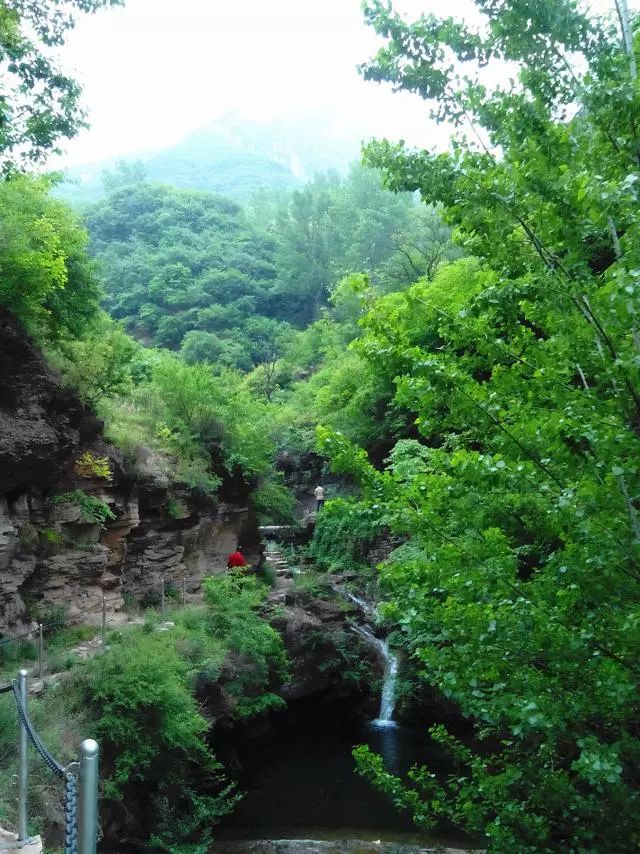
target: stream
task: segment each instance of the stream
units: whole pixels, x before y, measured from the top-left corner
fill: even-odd
[[[378,638],[368,626],[354,625],[352,630],[358,635],[371,647],[376,650],[383,663],[383,685],[381,695],[379,715],[372,723],[374,727],[391,728],[396,726],[393,716],[395,708],[397,675],[399,666],[398,657],[391,651],[387,640]]]

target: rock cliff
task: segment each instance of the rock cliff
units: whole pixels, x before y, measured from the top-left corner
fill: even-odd
[[[33,626],[34,618],[62,608],[71,617],[99,607],[105,594],[111,610],[123,609],[126,597],[144,601],[158,596],[162,579],[180,588],[185,578],[188,592],[198,591],[203,575],[224,571],[226,556],[241,540],[252,563],[260,560],[258,525],[246,506],[217,503],[194,494],[185,484],[172,482],[162,459],[142,447],[134,463],[126,463],[118,451],[103,440],[101,422],[60,381],[12,316],[0,310],[0,624],[0,633],[9,635]]]

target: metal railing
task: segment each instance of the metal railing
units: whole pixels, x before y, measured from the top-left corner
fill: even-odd
[[[102,645],[106,646],[106,634],[108,626],[108,605],[115,603],[122,605],[122,595],[107,597],[103,595],[100,602],[82,611],[75,613],[62,621],[55,621],[51,623],[39,622],[36,627],[17,635],[9,637],[0,638],[0,655],[3,648],[11,644],[27,641],[35,646],[34,652],[34,661],[37,661],[37,675],[40,679],[44,675],[45,659],[45,639],[48,632],[56,633],[64,626],[82,625],[82,618],[88,615],[96,615],[101,611],[100,630]],[[161,579],[155,587],[150,588],[146,593],[153,593],[157,596],[156,604],[145,609],[156,608],[164,618],[169,609],[186,605],[187,587],[187,580],[184,576],[180,581]]]
[[[98,830],[98,774],[99,752],[98,744],[93,739],[85,739],[80,746],[78,760],[64,766],[53,757],[41,740],[29,717],[28,710],[28,673],[22,668],[18,674],[18,678],[0,689],[0,694],[12,692],[16,707],[18,719],[18,807],[17,838],[16,842],[0,843],[0,850],[15,850],[37,842],[28,836],[28,750],[30,742],[46,766],[64,785],[64,854],[96,854]]]
[[[47,750],[30,720],[28,713],[28,671],[21,668],[16,679],[0,689],[0,694],[12,692],[18,715],[18,797],[17,840],[7,843],[0,841],[0,851],[20,849],[37,841],[28,836],[28,746],[30,742],[46,766],[64,784],[64,854],[96,854],[98,833],[98,776],[99,754],[98,745],[93,739],[86,739],[80,745],[78,760],[64,767]],[[45,633],[49,630],[58,630],[63,626],[77,625],[85,615],[101,613],[100,628],[102,647],[106,647],[106,633],[108,624],[107,605],[113,603],[122,604],[122,596],[107,597],[103,595],[101,602],[64,620],[48,624],[39,621],[37,628],[13,637],[0,639],[0,650],[9,644],[37,638],[37,676],[43,677],[45,657]],[[163,577],[155,591],[160,596],[156,606],[164,619],[169,608],[186,605],[186,578],[182,578],[181,587],[173,580],[168,584]]]

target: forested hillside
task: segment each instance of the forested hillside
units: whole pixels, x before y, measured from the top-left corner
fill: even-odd
[[[0,137],[6,175],[0,185],[0,306],[17,317],[67,384],[101,419],[126,468],[146,449],[162,460],[162,477],[205,502],[245,501],[263,522],[292,526],[292,556],[309,574],[268,602],[272,585],[233,574],[205,582],[202,608],[179,616],[175,636],[155,635],[152,621],[72,680],[73,713],[91,715],[110,752],[105,791],[113,816],[123,792],[135,797],[129,774],[144,788],[145,844],[168,852],[206,851],[214,824],[235,807],[235,795],[204,737],[218,736],[221,716],[205,721],[195,704],[230,688],[233,710],[224,720],[225,738],[244,719],[259,716],[296,702],[284,649],[309,617],[314,678],[337,669],[364,691],[350,609],[355,601],[400,660],[399,716],[430,747],[427,759],[414,743],[409,772],[363,743],[353,753],[358,772],[425,831],[454,827],[477,849],[493,852],[633,852],[640,848],[640,672],[640,285],[638,21],[619,0],[611,16],[600,18],[572,0],[475,0],[483,26],[428,14],[412,22],[381,0],[366,0],[363,14],[383,45],[361,69],[364,78],[421,96],[432,118],[451,127],[450,149],[439,154],[377,140],[345,176],[324,169],[300,185],[263,188],[257,176],[243,177],[243,193],[185,189],[173,175],[126,165],[105,176],[105,196],[76,215],[50,195],[51,181],[24,173],[25,161],[42,159],[79,122],[74,86],[44,66],[56,96],[35,98],[49,123],[19,123],[32,69],[17,64],[26,81],[6,110],[12,133]],[[42,16],[32,3],[0,3],[0,34],[7,53],[35,27],[44,45],[63,38],[66,25],[57,14]],[[309,476],[327,483],[327,502],[301,517],[288,482],[312,499]],[[151,714],[137,687],[149,661],[156,669],[158,717]],[[347,626],[327,662],[322,629],[327,611]],[[24,42],[21,52],[36,63],[44,46]],[[105,3],[67,0],[61,6],[93,9]],[[321,617],[303,614],[312,599]]]
[[[123,168],[107,177],[108,196],[87,210],[85,220],[91,239],[90,246],[106,296],[105,306],[113,317],[123,321],[127,330],[143,343],[179,350],[188,363],[207,362],[246,370],[277,358],[295,329],[317,320],[335,284],[349,272],[367,271],[383,288],[400,288],[452,253],[448,232],[433,212],[424,214],[409,193],[395,195],[382,188],[379,174],[356,166],[345,180],[332,173],[318,176],[302,189],[285,194],[257,193],[248,212],[221,196],[172,188],[147,181],[139,170]]]
[[[187,360],[219,362],[247,369],[263,355],[263,350],[276,336],[279,324],[265,319],[276,273],[273,242],[256,232],[236,204],[222,197],[143,182],[129,184],[125,182],[89,211],[86,220],[91,238],[91,251],[97,257],[107,299],[106,306],[114,318],[124,320],[127,329],[144,342],[182,350]]]
[[[232,113],[204,126],[169,148],[122,158],[126,166],[141,163],[150,180],[185,189],[202,190],[221,194],[245,204],[260,189],[289,190],[311,179],[316,172],[335,170],[343,174],[351,161],[357,157],[362,133],[346,128],[343,120],[337,124],[321,114],[310,111],[306,114],[265,122],[252,122]],[[104,195],[103,172],[112,170],[117,163],[110,160],[71,168],[64,172],[69,180],[56,189],[55,194],[76,207],[99,200]]]

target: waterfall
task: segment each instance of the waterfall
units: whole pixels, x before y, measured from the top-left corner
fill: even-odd
[[[384,663],[383,682],[379,714],[378,718],[374,720],[373,724],[382,727],[392,727],[396,725],[392,718],[395,706],[395,696],[398,667],[398,657],[390,651],[387,640],[383,640],[375,636],[369,627],[354,625],[353,630],[378,652]]]
[[[393,724],[393,714],[395,706],[395,696],[398,667],[398,659],[395,654],[391,653],[386,642],[383,645],[386,653],[383,688],[381,698],[379,717],[375,723],[382,725],[388,725]]]
[[[376,614],[376,606],[352,593],[352,592],[344,588],[340,588],[336,587],[335,589],[342,595],[343,595],[357,606],[366,617],[373,619]]]

